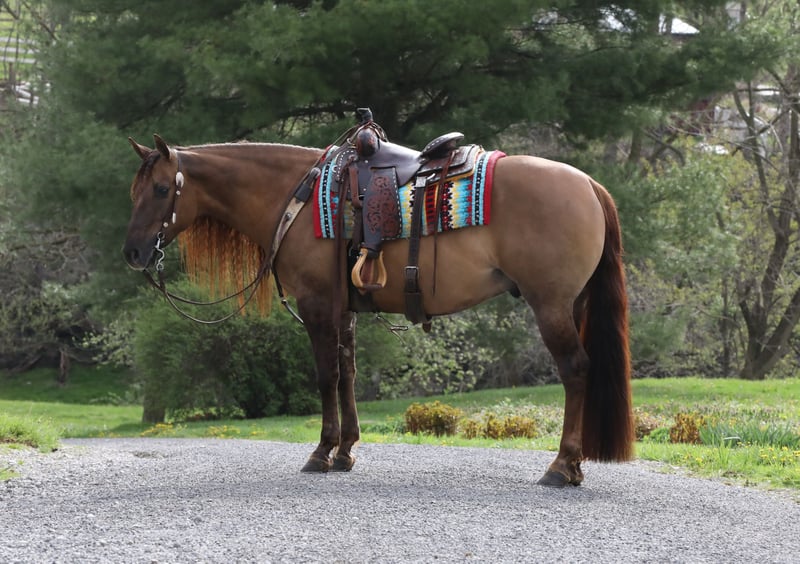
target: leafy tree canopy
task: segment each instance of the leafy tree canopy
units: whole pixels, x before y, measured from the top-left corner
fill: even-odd
[[[487,140],[516,122],[555,123],[570,135],[594,137],[619,132],[642,118],[636,108],[674,107],[729,85],[770,56],[772,47],[765,34],[743,34],[707,17],[698,35],[679,43],[663,31],[663,15],[683,9],[695,13],[718,13],[720,0],[677,3],[657,1],[589,2],[417,0],[298,2],[261,2],[250,0],[194,3],[189,10],[181,0],[141,1],[53,0],[72,9],[48,58],[54,93],[72,107],[126,132],[148,134],[157,129],[179,142],[216,141],[244,138],[283,139],[324,145],[351,122],[354,107],[369,105],[392,139],[417,144],[446,129],[458,129],[478,140]]]
[[[392,140],[418,146],[446,130],[462,130],[469,140],[490,145],[511,125],[522,123],[552,125],[576,140],[624,133],[750,74],[774,53],[768,28],[734,29],[724,14],[721,0],[590,2],[574,0],[470,0],[286,1],[227,0],[191,3],[174,0],[42,0],[53,19],[40,41],[43,84],[38,107],[17,124],[18,140],[0,150],[18,192],[34,202],[32,212],[38,221],[53,220],[82,233],[94,251],[90,281],[100,290],[90,300],[113,309],[139,280],[123,267],[118,254],[129,212],[127,189],[138,161],[124,140],[130,135],[144,142],[156,131],[172,143],[185,144],[246,139],[326,145],[352,124],[354,108],[369,105]],[[679,42],[663,32],[664,15],[676,13],[701,23],[698,34]]]

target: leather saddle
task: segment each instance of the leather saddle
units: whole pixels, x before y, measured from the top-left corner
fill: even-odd
[[[458,132],[451,132],[433,139],[421,151],[389,142],[382,128],[373,121],[371,111],[365,108],[356,111],[360,121],[343,150],[337,155],[336,170],[341,191],[350,201],[355,210],[351,248],[359,255],[351,272],[351,281],[362,294],[383,288],[388,277],[382,259],[381,244],[383,240],[398,238],[401,230],[399,188],[415,180],[421,189],[418,200],[422,201],[425,187],[440,182],[442,178],[464,173],[472,169],[481,147],[475,145],[457,147],[458,142],[465,136]],[[420,219],[412,216],[412,223],[419,223]]]
[[[466,174],[473,170],[482,149],[479,145],[457,146],[464,134],[452,132],[435,138],[420,151],[389,142],[384,131],[373,119],[370,109],[362,108],[355,112],[360,123],[345,134],[345,142],[334,150],[326,160],[332,166],[334,183],[340,202],[350,200],[354,212],[348,264],[352,265],[350,279],[356,291],[351,292],[351,308],[357,311],[372,311],[370,292],[383,288],[388,280],[381,249],[382,240],[399,238],[402,224],[398,189],[413,183],[413,193],[409,242],[409,256],[404,272],[404,287],[406,299],[406,317],[414,323],[422,323],[427,331],[430,327],[430,318],[424,311],[419,283],[418,260],[424,202],[427,188],[457,175]],[[344,213],[337,213],[338,226],[334,231],[341,236]],[[435,232],[438,215],[432,226]],[[437,202],[437,210],[442,206]]]

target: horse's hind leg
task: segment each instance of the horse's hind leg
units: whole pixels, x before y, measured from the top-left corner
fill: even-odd
[[[565,391],[565,404],[562,434],[558,455],[538,483],[545,486],[562,487],[568,484],[577,485],[583,481],[583,474],[580,467],[582,459],[582,419],[589,359],[581,344],[573,315],[573,307],[571,303],[534,303],[534,309],[543,340],[555,360]]]
[[[355,335],[356,325],[356,314],[347,311],[342,317],[340,328],[339,359],[339,375],[338,390],[341,413],[341,434],[339,446],[334,457],[332,471],[349,471],[355,463],[355,458],[351,453],[351,449],[360,437],[360,431],[354,390],[356,371],[355,353],[356,349]]]

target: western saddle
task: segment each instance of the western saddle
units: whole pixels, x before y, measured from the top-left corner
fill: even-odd
[[[345,141],[325,158],[325,163],[334,161],[334,175],[340,202],[349,199],[354,209],[354,216],[348,263],[352,266],[350,279],[355,289],[351,294],[351,308],[357,311],[374,311],[369,293],[383,288],[387,279],[381,248],[382,240],[399,238],[401,230],[400,207],[398,189],[413,181],[413,199],[407,264],[404,270],[405,315],[413,323],[422,323],[426,331],[430,326],[430,317],[425,313],[419,282],[418,260],[426,189],[454,176],[470,171],[481,149],[478,145],[456,146],[464,135],[455,131],[435,138],[420,151],[389,142],[384,131],[374,120],[370,108],[360,108],[355,112],[359,123],[344,134]],[[427,228],[435,234],[439,220],[438,216],[441,205],[441,189],[436,204],[436,221]],[[337,238],[343,233],[343,215],[341,208],[337,216]]]

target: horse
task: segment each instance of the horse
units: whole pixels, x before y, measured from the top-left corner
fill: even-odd
[[[634,438],[627,306],[621,230],[617,209],[609,192],[589,175],[569,165],[534,156],[509,155],[496,161],[491,198],[491,220],[487,225],[472,226],[425,237],[419,242],[419,284],[429,316],[453,314],[510,291],[531,306],[543,341],[554,360],[565,392],[563,424],[558,453],[537,483],[550,487],[578,486],[583,480],[582,461],[620,462],[632,459]],[[356,315],[348,302],[344,241],[315,237],[310,206],[286,207],[299,184],[320,161],[323,149],[273,143],[224,143],[182,147],[170,146],[155,134],[155,149],[128,139],[142,162],[131,186],[132,212],[122,253],[129,267],[145,272],[178,234],[187,266],[205,274],[206,284],[220,286],[225,278],[243,286],[242,264],[269,253],[277,288],[293,297],[311,342],[322,409],[320,441],[300,470],[304,472],[350,471],[356,461],[352,451],[360,436],[354,385],[356,374]],[[375,309],[384,313],[404,312],[403,273],[408,255],[409,239],[397,239],[382,243],[388,277],[384,287],[372,293]]]

